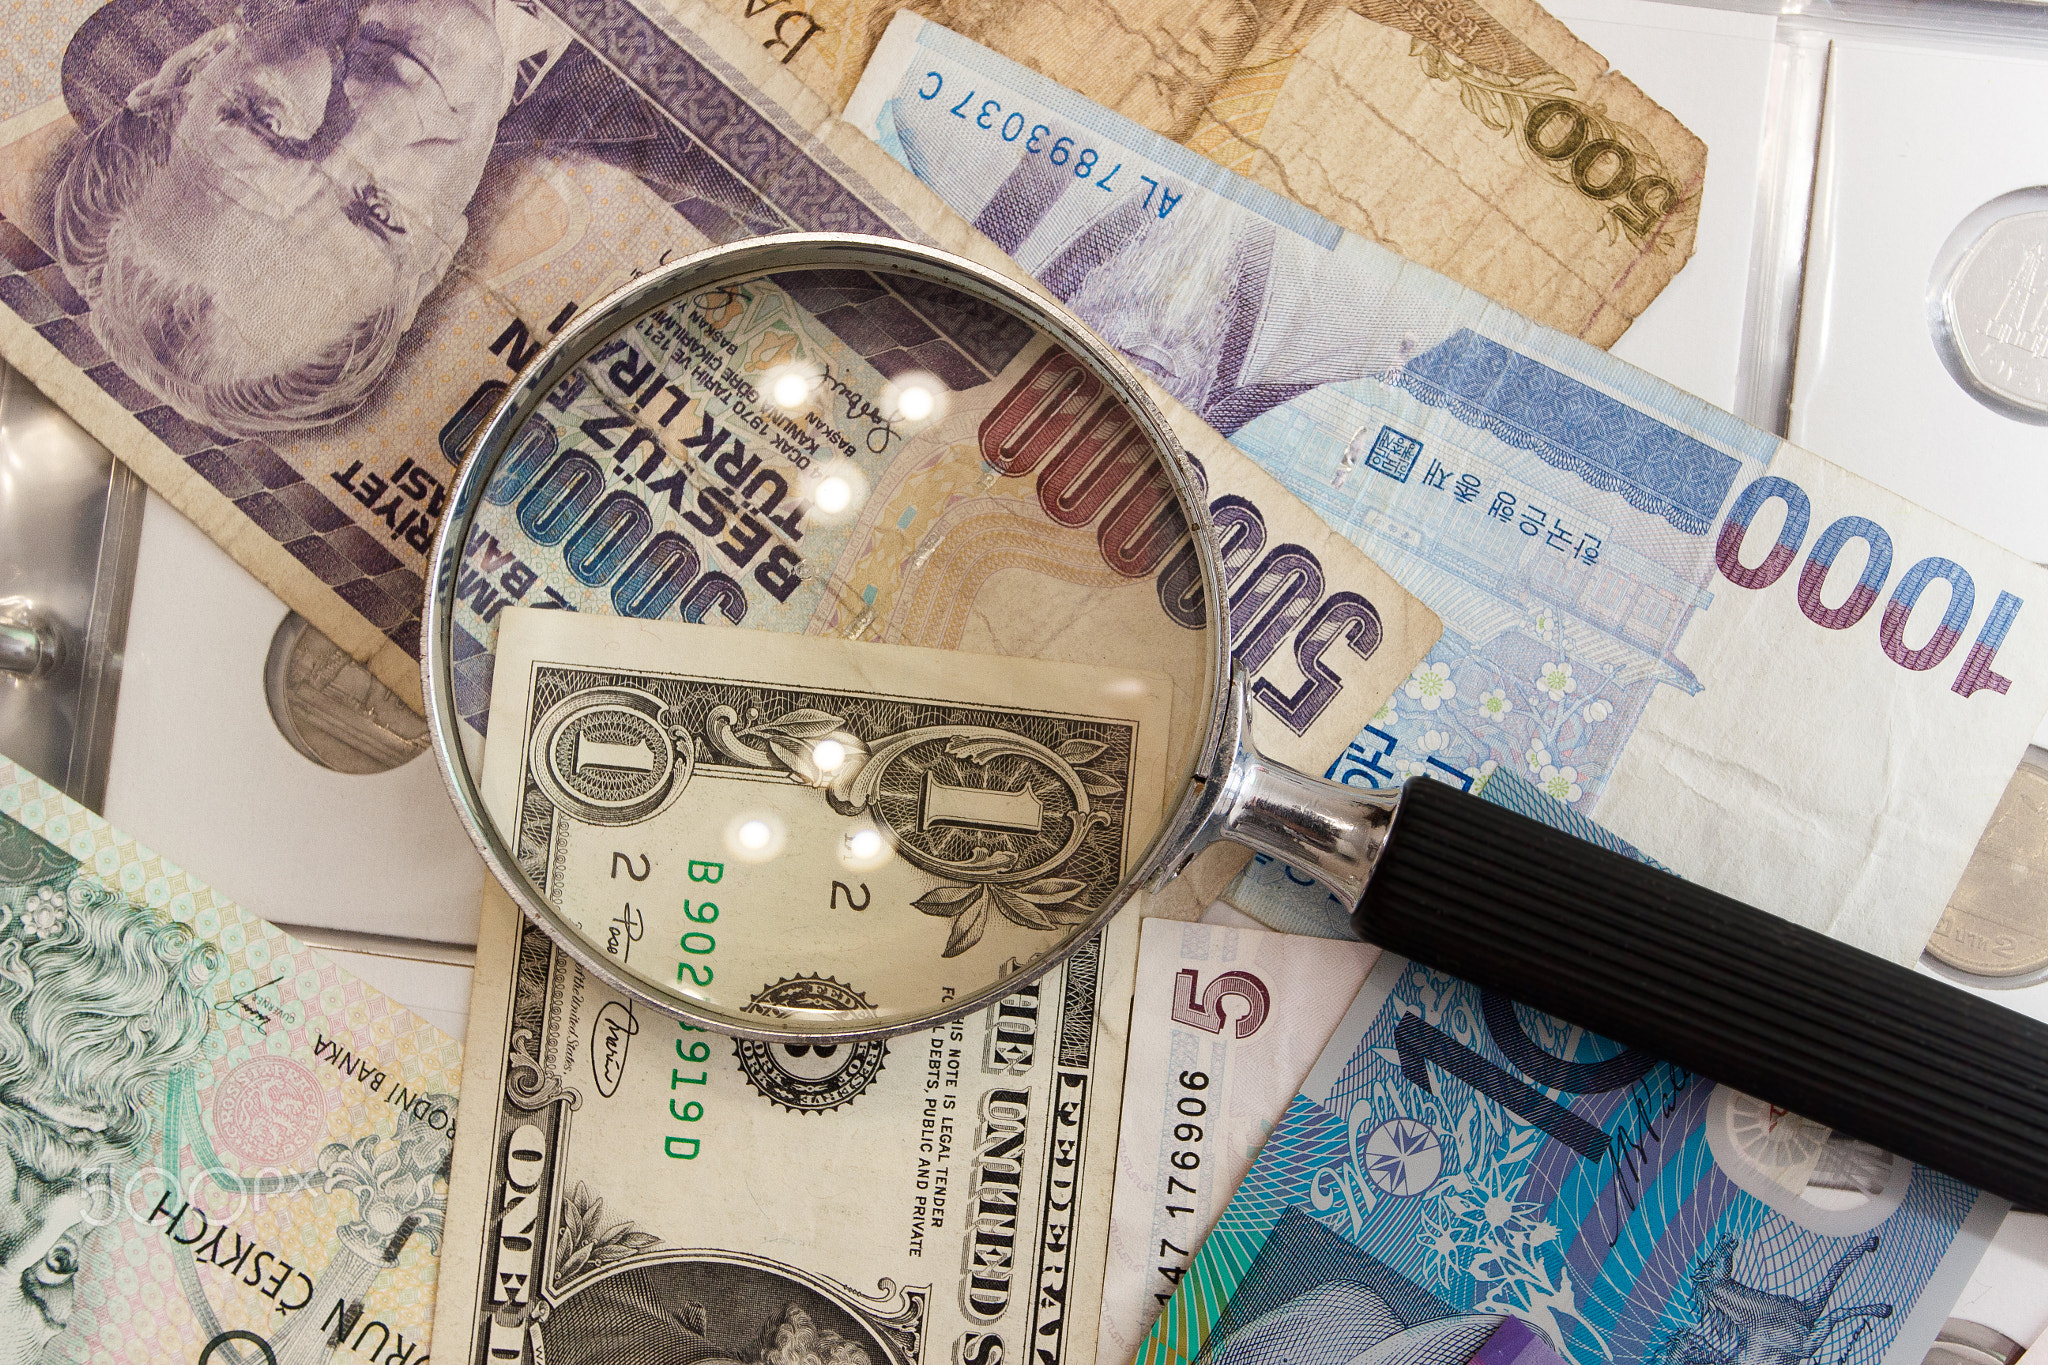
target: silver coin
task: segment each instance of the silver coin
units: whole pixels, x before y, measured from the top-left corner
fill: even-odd
[[[2026,1351],[2024,1346],[1992,1328],[1960,1318],[1949,1318],[1924,1359],[1923,1365],[2014,1365]]]
[[[2048,968],[2048,761],[2042,749],[2030,749],[2008,785],[1928,945],[1929,954],[1962,972],[1993,978],[2014,977]]]
[[[1978,401],[2008,416],[2035,423],[2048,423],[2048,188],[2001,196],[1963,220],[1937,259],[1930,319],[1941,356],[1957,382]]]
[[[294,611],[286,617],[275,635],[265,664],[265,693],[274,722],[287,741],[304,756],[326,768],[347,774],[366,775],[388,771],[418,756],[428,745],[428,725],[382,682]]]

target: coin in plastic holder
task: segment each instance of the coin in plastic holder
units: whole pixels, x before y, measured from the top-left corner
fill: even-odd
[[[1930,283],[1929,324],[1940,357],[1956,382],[1985,406],[2020,421],[2048,425],[2048,187],[2033,187],[1998,197],[1968,215],[1953,232],[1935,262]]]
[[[387,772],[419,756],[427,746],[427,727],[394,692],[295,611],[279,625],[264,665],[265,696],[273,719],[284,738],[303,756],[330,770],[357,775]]]
[[[619,990],[723,1031],[757,1038],[886,1036],[1002,998],[1085,945],[1166,855],[1161,837],[1218,729],[1226,662],[1210,604],[1223,596],[1195,471],[1125,365],[1062,313],[981,267],[898,242],[789,235],[716,250],[645,276],[575,320],[529,366],[476,437],[436,545],[424,675],[437,752],[462,816],[502,884],[586,968]]]
[[[1926,948],[1931,956],[1980,985],[2016,986],[2033,984],[2048,972],[2048,899],[2041,891],[2048,874],[2048,751],[2031,747],[2010,782]]]

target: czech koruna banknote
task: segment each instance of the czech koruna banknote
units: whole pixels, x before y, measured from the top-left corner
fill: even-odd
[[[0,1362],[186,1362],[299,1365],[345,1359],[414,1365],[427,1359],[462,1057],[459,1044],[2,757],[0,761],[0,1340]]]
[[[968,1017],[885,1041],[823,1046],[745,1042],[684,1026],[610,991],[493,889],[487,900],[472,1016],[471,1093],[491,1096],[461,1136],[435,1349],[453,1360],[831,1362],[835,1365],[1085,1364],[1093,1359],[1137,918],[1127,913],[1051,974]],[[1042,665],[1023,707],[1001,678],[1017,661],[955,659],[948,691],[933,693],[929,652],[810,638],[587,619],[576,624],[642,641],[563,659],[575,632],[529,648],[508,628],[487,761],[492,805],[519,800],[523,861],[573,909],[622,917],[628,929],[602,948],[609,965],[732,999],[764,1019],[801,1008],[867,1016],[918,991],[939,1005],[989,979],[989,954],[1017,956],[1058,901],[1056,878],[1018,884],[1031,898],[996,903],[985,927],[964,927],[936,886],[925,818],[962,791],[1059,801],[1052,782],[991,771],[989,788],[947,763],[930,727],[969,727],[978,755],[1002,736],[1020,758],[1055,714],[1088,785],[1103,792],[1134,777],[1129,751],[1095,748],[1112,724],[1100,716],[1079,746],[1089,692],[1060,682],[1089,671]],[[602,703],[605,690],[656,695],[703,756],[676,782],[705,787],[718,812],[692,811],[690,790],[659,811],[601,827],[542,775],[563,765],[562,709]],[[882,816],[900,857],[865,851],[822,785],[734,753],[735,744],[795,752],[774,718],[829,711],[846,719],[843,753],[894,795]],[[632,908],[666,903],[692,910],[634,940]],[[772,857],[727,833],[738,817],[776,827]],[[752,739],[721,727],[735,699],[758,704]],[[558,613],[520,613],[544,629],[575,620]],[[1137,781],[1129,799],[1157,803],[1157,786]],[[1113,724],[1159,714],[1158,696]],[[722,658],[694,648],[707,635],[724,647]]]

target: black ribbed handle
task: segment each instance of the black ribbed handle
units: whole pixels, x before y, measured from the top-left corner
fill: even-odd
[[[1353,921],[1363,939],[1662,1058],[2029,1207],[2048,1210],[2048,1027],[2012,1011],[1437,782],[1409,781]]]

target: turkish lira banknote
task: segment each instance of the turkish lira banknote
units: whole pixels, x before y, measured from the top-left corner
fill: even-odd
[[[0,1361],[207,1361],[316,1365],[345,1348],[403,1365],[427,1359],[462,1060],[460,1044],[2,757],[0,761],[0,1254]]]
[[[1987,542],[1575,340],[1521,318],[987,49],[912,15],[899,15],[880,43],[847,114],[1082,317],[1444,616],[1445,636],[1333,770],[1375,786],[1430,771],[1467,785],[1500,768],[1519,772],[1697,881],[1901,962],[1916,960],[2048,699],[2048,574]],[[1218,517],[1228,565],[1234,531]]]
[[[1137,865],[1164,819],[1173,682],[1141,671],[706,626],[522,609],[504,614],[483,799],[522,866],[595,956],[616,973],[742,1026],[754,1015],[820,1010],[819,1019],[847,1026],[933,1015],[1068,946]],[[820,973],[833,980],[831,1004],[815,1001]]]
[[[749,36],[703,5],[604,0],[326,0],[294,7],[223,0],[110,0],[58,11],[16,33],[0,94],[0,351],[320,630],[416,703],[422,570],[458,459],[510,380],[576,313],[656,264],[717,243],[791,229],[855,231],[968,244],[956,215],[858,135]],[[882,488],[910,433],[872,420],[875,394],[911,360],[963,391],[952,413],[991,409],[1039,359],[1028,332],[873,282],[806,315],[708,312],[664,335],[674,353],[615,347],[508,464],[501,518],[469,541],[456,588],[466,603],[455,686],[478,721],[488,694],[491,617],[505,602],[574,604],[624,614],[834,630],[950,646],[978,605],[962,596],[991,583],[1018,601],[1020,574],[988,575],[988,536],[953,536],[919,591],[862,601],[872,578],[841,582],[811,495],[836,457]],[[1297,697],[1348,738],[1404,672],[1406,630],[1425,649],[1434,618],[1373,595],[1391,582],[1198,420],[1172,415],[1223,504],[1255,522],[1272,563],[1253,676],[1270,684],[1262,705]],[[1148,628],[1185,630],[1157,593],[1181,581],[1189,564],[1149,465],[1097,469],[1073,526],[1038,518],[1046,592],[1078,585],[1153,600]],[[832,363],[842,386],[818,397],[803,422],[766,424],[757,399],[767,373],[799,352]],[[1030,517],[1056,450],[1034,470],[947,499]],[[941,509],[901,504],[882,532],[936,550]],[[1289,757],[1294,731],[1267,736],[1277,758],[1322,762],[1320,743]]]
[[[1423,6],[1380,0],[1318,0],[1290,5],[1113,0],[998,5],[984,0],[915,0],[905,7],[1054,79],[1145,127],[1537,320],[1601,346],[1611,345],[1688,259],[1693,248],[1708,156],[1702,142],[1533,0],[1442,0]],[[719,0],[719,6],[838,110],[849,98],[898,5],[892,0]]]
[[[1190,1267],[1137,1358],[1145,1364],[1385,1358],[1457,1365],[1502,1313],[1524,1320],[1571,1362],[1734,1361],[1775,1342],[1786,1356],[1852,1365],[1918,1365],[2006,1211],[2005,1201],[1415,963],[1385,953]],[[1291,1340],[1326,1342],[1326,1353],[1293,1354]]]
[[[1154,918],[1141,927],[1098,1350],[1101,1365],[1127,1365],[1200,1244],[1361,985],[1379,952],[1374,947],[1209,923],[1184,923]]]

